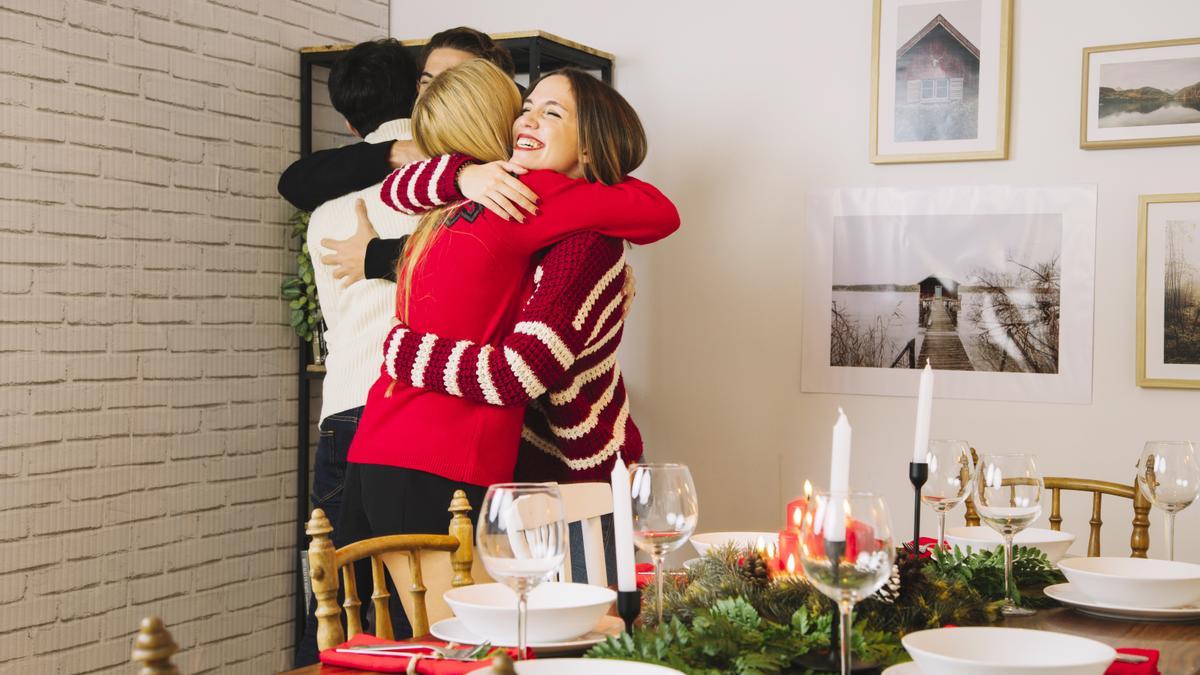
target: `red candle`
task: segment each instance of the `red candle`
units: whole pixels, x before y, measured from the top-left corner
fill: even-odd
[[[794,573],[799,567],[800,560],[799,535],[797,530],[789,528],[778,532],[778,550],[777,567],[780,572]]]
[[[812,492],[812,487],[810,482],[806,480],[804,484],[804,496],[795,499],[788,503],[786,514],[787,521],[784,529],[791,529],[798,532],[802,526],[804,517],[808,510],[808,507]]]

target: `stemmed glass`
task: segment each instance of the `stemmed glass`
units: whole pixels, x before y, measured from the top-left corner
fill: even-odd
[[[683,545],[694,531],[698,518],[698,503],[696,491],[688,467],[682,464],[637,464],[632,475],[631,495],[634,542],[638,548],[650,555],[654,563],[657,593],[657,619],[661,624],[663,613],[663,570],[665,556]]]
[[[1013,577],[1013,537],[1041,516],[1043,484],[1034,455],[1027,453],[986,454],[980,459],[973,484],[973,499],[981,520],[1003,536],[1005,557],[1005,603],[1001,610],[1005,615],[1031,615],[1034,610],[1019,607],[1014,603],[1015,585]]]
[[[841,674],[846,675],[851,672],[851,646],[852,612],[856,603],[876,592],[890,577],[895,555],[890,519],[885,503],[880,497],[870,493],[834,493],[818,492],[810,504],[810,513],[815,512],[814,518],[805,518],[801,530],[801,564],[808,579],[818,590],[836,603],[840,612],[840,640]]]
[[[529,591],[561,569],[564,559],[567,534],[562,498],[557,483],[509,483],[490,485],[482,504],[476,534],[477,551],[489,574],[512,588],[518,597],[517,643],[519,660],[526,657],[527,602]]]
[[[945,529],[946,513],[965,500],[970,492],[975,469],[968,442],[953,440],[930,440],[926,459],[928,466],[928,479],[921,492],[921,500],[935,510],[938,519],[937,556],[942,555],[945,539]]]
[[[1153,441],[1146,443],[1137,465],[1137,484],[1144,495],[1154,506],[1164,511],[1166,516],[1167,558],[1174,561],[1174,526],[1175,514],[1190,505],[1200,493],[1200,469],[1193,444],[1185,441],[1171,442]]]

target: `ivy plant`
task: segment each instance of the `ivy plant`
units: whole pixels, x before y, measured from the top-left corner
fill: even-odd
[[[305,211],[297,211],[288,221],[292,228],[292,235],[300,242],[300,249],[296,256],[297,268],[296,274],[285,278],[281,285],[281,296],[289,303],[290,315],[290,324],[300,338],[306,342],[311,342],[315,331],[322,318],[314,277],[314,273],[306,239],[310,213]]]

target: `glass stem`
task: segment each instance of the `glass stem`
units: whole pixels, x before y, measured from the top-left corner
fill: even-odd
[[[1174,559],[1174,536],[1175,512],[1169,510],[1166,514],[1165,524],[1166,522],[1165,532],[1167,540],[1167,559],[1173,561]]]
[[[518,660],[524,660],[526,656],[527,611],[527,605],[528,589],[523,585],[518,591]]]
[[[851,641],[852,619],[853,604],[848,599],[844,599],[839,602],[840,616],[840,633],[839,638],[841,671],[842,675],[849,675],[851,672],[852,660],[851,651]]]
[[[946,511],[938,509],[938,531],[936,555],[939,559],[942,557],[945,544],[945,531]]]
[[[1013,575],[1013,534],[1004,534],[1005,572],[1004,581],[1005,603],[1005,608],[1014,608],[1015,604],[1013,600],[1013,588],[1014,584]]]
[[[663,599],[663,568],[665,561],[664,555],[654,555],[653,559],[655,567],[655,576],[657,604],[657,621],[660,626],[663,620],[663,610],[664,606]]]

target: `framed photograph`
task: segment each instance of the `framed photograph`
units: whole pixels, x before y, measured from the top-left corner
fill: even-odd
[[[1008,147],[1013,11],[1013,0],[874,0],[872,58],[871,161],[875,163],[927,162],[1008,159]]]
[[[1200,143],[1200,38],[1193,38],[1084,48],[1083,59],[1080,146],[1085,149],[1144,147]]]
[[[1139,200],[1138,277],[1137,284],[1137,385],[1144,387],[1200,388],[1200,193],[1184,194],[1142,195]]]
[[[811,198],[806,232],[802,374],[802,391],[913,396],[921,369],[928,360],[937,371],[935,396],[949,398],[1085,403],[1091,400],[1096,191],[1093,186],[1053,188],[965,187],[929,189],[841,189]]]

